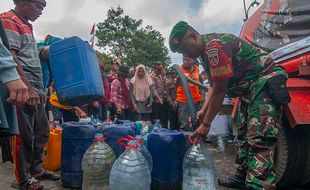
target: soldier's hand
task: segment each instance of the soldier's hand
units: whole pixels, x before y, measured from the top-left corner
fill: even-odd
[[[17,105],[23,104],[27,102],[29,98],[28,88],[21,79],[17,79],[19,80],[11,81],[5,84],[8,89],[9,93],[9,97],[7,100],[8,102],[12,104]]]
[[[205,113],[206,112],[202,109],[200,109],[197,113],[197,117],[196,115],[197,119],[200,119],[204,117]]]
[[[207,137],[208,134],[210,130],[210,126],[206,126],[202,124],[199,126],[200,127],[196,129],[191,136],[191,137],[194,141],[195,142],[204,142]]]

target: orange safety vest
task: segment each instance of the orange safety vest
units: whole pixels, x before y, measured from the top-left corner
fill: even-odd
[[[180,68],[185,75],[186,76],[198,82],[199,82],[199,67],[198,67],[194,65],[194,70],[195,71],[191,72],[183,67],[183,65],[180,65]],[[199,87],[193,84],[189,83],[188,83],[193,99],[194,103],[200,102],[202,99],[202,97],[199,90]],[[186,103],[187,101],[186,95],[185,94],[184,89],[182,85],[179,85],[177,88],[177,94],[176,101],[182,103]]]

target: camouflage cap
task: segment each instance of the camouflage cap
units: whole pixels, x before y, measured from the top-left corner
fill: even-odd
[[[187,22],[183,21],[179,21],[178,23],[174,25],[170,34],[169,41],[170,50],[173,52],[175,52],[177,51],[182,40],[182,39],[187,31],[187,30],[189,26]]]

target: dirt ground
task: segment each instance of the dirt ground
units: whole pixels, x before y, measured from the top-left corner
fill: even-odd
[[[221,138],[214,138],[211,143],[207,143],[208,149],[212,154],[213,155],[216,166],[216,174],[218,178],[218,176],[225,177],[229,176],[234,173],[236,167],[234,163],[235,157],[235,147],[233,143],[229,142],[228,143]],[[7,162],[8,163],[0,163],[0,190],[9,190],[14,189],[10,187],[11,182],[13,182],[14,178],[13,170],[13,166],[12,164]],[[42,182],[45,187],[46,190],[65,190],[62,187],[60,179],[59,181],[44,181]],[[229,190],[231,189],[221,187],[217,187],[218,190]],[[0,153],[1,154],[1,150]],[[0,156],[1,159],[1,155]]]

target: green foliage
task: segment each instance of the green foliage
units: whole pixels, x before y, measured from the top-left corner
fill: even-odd
[[[105,21],[98,24],[97,25],[96,37],[99,39],[97,45],[102,48],[108,49],[113,56],[115,56],[119,53],[122,53],[124,59],[123,62],[130,66],[135,66],[141,63],[145,64],[146,66],[151,67],[153,62],[158,61],[163,61],[166,66],[171,63],[170,57],[168,55],[168,50],[164,43],[164,39],[161,33],[155,30],[152,26],[148,25],[146,27],[142,27],[142,20],[140,19],[137,20],[132,18],[127,15],[124,15],[124,11],[118,6],[115,10],[113,7],[108,11],[107,18]]]
[[[106,64],[108,64],[112,61],[112,57],[104,53],[102,53],[98,51],[96,51],[96,53],[98,60],[102,61]]]
[[[113,58],[111,55],[108,55],[104,53],[102,53],[98,51],[96,51],[96,54],[99,61],[103,61],[105,69],[105,71],[109,71],[111,67],[111,64],[110,63],[112,62]]]

